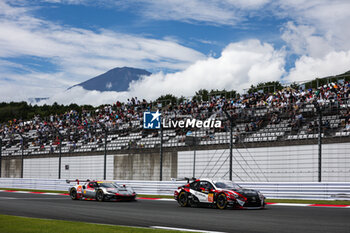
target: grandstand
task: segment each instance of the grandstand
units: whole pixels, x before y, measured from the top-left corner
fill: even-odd
[[[21,158],[25,159],[64,156],[83,156],[109,154],[156,153],[170,151],[189,151],[228,149],[230,144],[230,122],[227,117],[233,118],[233,142],[235,148],[245,148],[272,147],[296,145],[315,145],[319,143],[343,143],[349,142],[350,128],[350,85],[348,81],[342,80],[337,82],[331,82],[313,89],[293,89],[288,87],[272,93],[255,92],[250,94],[245,94],[230,98],[219,96],[211,96],[208,101],[191,99],[175,104],[161,102],[155,103],[147,103],[144,99],[142,102],[134,98],[126,103],[117,102],[113,105],[107,105],[92,111],[84,111],[80,114],[75,110],[59,115],[53,115],[44,119],[38,116],[26,121],[22,120],[15,120],[1,124],[0,134],[2,141],[2,161]],[[222,122],[222,128],[203,128],[199,129],[169,128],[162,130],[151,130],[143,129],[143,112],[150,110],[160,110],[164,119],[200,119],[204,120],[212,117]],[[18,176],[18,172],[6,170],[3,164],[2,176]],[[347,159],[344,172],[350,167]],[[208,162],[203,162],[204,167],[208,166]],[[111,178],[123,178],[113,176]],[[217,152],[212,152],[217,156]]]

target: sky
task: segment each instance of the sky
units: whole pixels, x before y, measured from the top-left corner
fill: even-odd
[[[138,0],[0,0],[0,102],[26,101],[30,98],[50,97],[39,104],[51,104],[55,102],[66,104],[72,103],[97,105],[122,101],[133,96],[153,100],[164,94],[172,94],[178,96],[191,96],[200,89],[232,89],[242,92],[251,85],[269,81],[279,81],[283,83],[300,82],[326,76],[340,74],[350,70],[350,1],[344,0]],[[67,90],[67,88],[96,76],[116,67],[125,66],[146,69],[154,74],[131,83],[127,92],[108,92],[88,91],[78,87]]]

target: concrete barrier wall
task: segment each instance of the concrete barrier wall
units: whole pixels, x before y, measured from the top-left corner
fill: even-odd
[[[160,153],[146,153],[142,154],[126,154],[118,155],[114,156],[114,174],[113,179],[132,180],[155,180],[155,181],[160,179]],[[173,177],[177,177],[177,152],[163,152],[163,159],[162,180],[169,180]]]
[[[114,179],[131,180],[160,180],[160,157],[159,153],[137,153],[110,155],[107,155],[106,172],[106,179],[110,180]],[[85,155],[83,156],[65,156],[61,158],[61,179],[103,179],[104,173],[104,155]],[[59,157],[45,157],[43,158],[25,158],[23,174],[25,178],[58,179],[58,171]],[[169,180],[173,177],[177,177],[177,152],[163,152],[163,180]],[[2,159],[2,172],[1,177],[14,178],[20,178],[21,174],[21,159]]]
[[[64,179],[103,179],[104,171],[104,155],[93,155],[91,156],[72,156],[62,157],[61,162],[61,178]],[[31,178],[54,179],[58,179],[58,171],[59,157],[49,157],[47,158],[40,158],[24,159],[24,178]],[[114,170],[113,165],[114,155],[107,155],[107,170],[106,174],[108,179],[113,179],[113,172]]]
[[[21,159],[2,159],[1,168],[1,177],[16,178],[20,178],[21,176]]]

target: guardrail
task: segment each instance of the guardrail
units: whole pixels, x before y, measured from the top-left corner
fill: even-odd
[[[319,183],[315,182],[282,182],[278,183],[274,182],[246,182],[237,183],[245,188],[254,189],[258,190],[268,198],[285,199],[304,199],[327,200],[350,200],[350,182],[329,182],[325,183],[323,182]],[[64,179],[30,179],[26,178],[22,179],[18,178],[0,178],[0,188],[17,188],[26,189],[49,190],[66,191],[70,186]],[[161,195],[173,195],[174,190],[187,182],[181,181],[147,181],[125,180],[117,181],[118,183],[133,187],[136,192],[140,194]]]

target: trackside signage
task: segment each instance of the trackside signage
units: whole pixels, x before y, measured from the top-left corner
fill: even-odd
[[[144,112],[143,124],[143,128],[146,129],[160,129],[160,127],[167,128],[221,128],[222,124],[223,123],[219,120],[212,119],[210,118],[205,120],[189,119],[180,120],[166,119],[161,120],[161,115],[158,110],[157,112]]]

